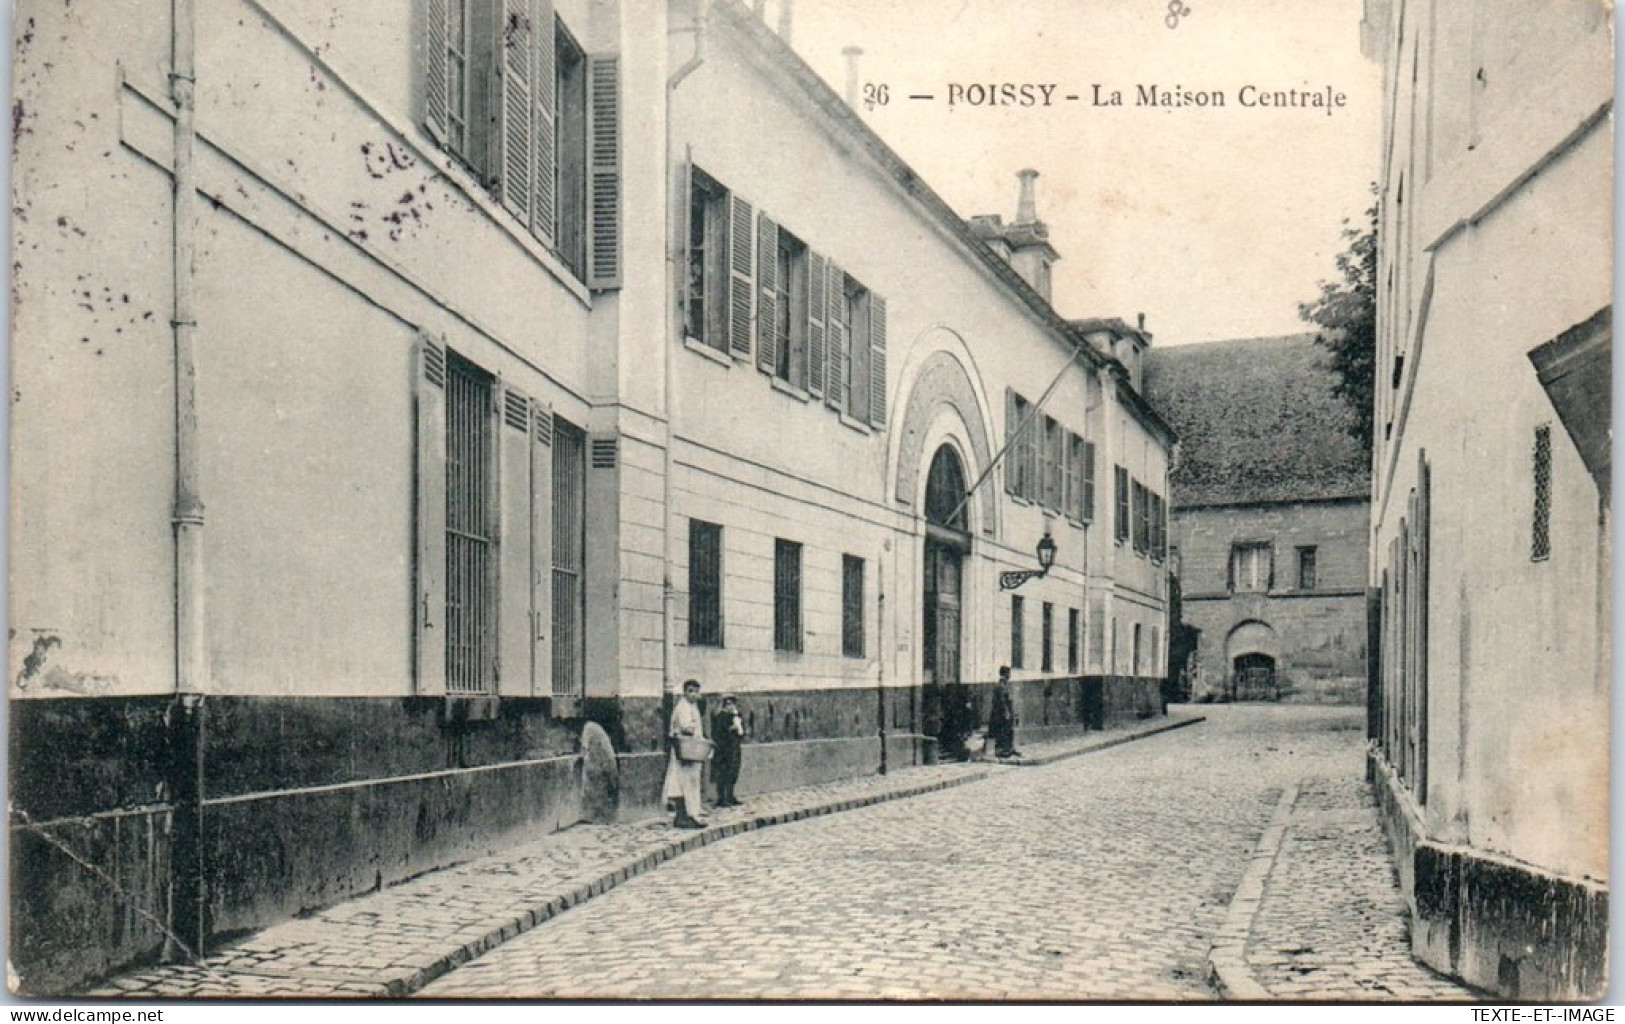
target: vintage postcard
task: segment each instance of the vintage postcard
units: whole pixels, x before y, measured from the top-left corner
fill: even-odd
[[[1586,1003],[1609,993],[1613,11],[1601,0],[368,0],[13,0],[8,988],[16,999],[127,998],[132,1009],[194,999]]]

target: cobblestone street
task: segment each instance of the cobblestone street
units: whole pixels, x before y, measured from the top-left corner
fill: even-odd
[[[1302,787],[1310,811],[1331,799],[1346,825],[1362,808],[1363,719],[1357,709],[1225,707],[1203,709],[1210,719],[1200,726],[1041,768],[1004,770],[985,782],[737,837],[670,863],[521,936],[424,988],[423,997],[714,998],[1212,999],[1207,956],[1282,794]],[[1366,827],[1350,837],[1363,857],[1317,860],[1312,832],[1292,828],[1276,870],[1300,891],[1261,904],[1257,975],[1269,994],[1302,999],[1473,998],[1410,962],[1381,836]],[[1334,883],[1346,896],[1329,914],[1316,879],[1335,862],[1352,863]],[[1359,959],[1335,972],[1291,949]],[[1307,844],[1302,867],[1289,859]]]

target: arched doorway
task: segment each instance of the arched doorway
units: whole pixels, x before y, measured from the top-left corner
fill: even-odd
[[[1250,620],[1236,626],[1227,638],[1226,655],[1231,667],[1228,694],[1230,700],[1277,700],[1280,695],[1278,672],[1279,649],[1274,629],[1265,622]]]
[[[970,550],[971,538],[968,526],[965,475],[961,459],[952,446],[944,444],[934,453],[928,473],[925,500],[926,535],[924,546],[922,593],[922,732],[936,740],[938,753],[952,758],[963,754],[965,737],[974,729],[974,710],[968,708],[961,670],[963,598],[963,563]]]
[[[1233,664],[1232,699],[1240,701],[1253,700],[1275,700],[1279,698],[1275,659],[1265,653],[1253,652],[1236,657]]]

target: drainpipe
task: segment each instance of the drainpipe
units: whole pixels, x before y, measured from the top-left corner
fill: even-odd
[[[668,211],[667,260],[669,288],[663,349],[663,393],[665,420],[665,441],[663,459],[663,507],[662,652],[662,736],[674,702],[676,690],[673,674],[675,636],[674,615],[675,590],[671,570],[674,560],[675,527],[673,505],[675,390],[673,382],[675,367],[674,352],[682,327],[680,313],[686,294],[686,269],[683,265],[688,240],[682,236],[683,210],[690,197],[679,195]],[[707,26],[707,0],[700,0],[692,30],[695,37],[692,56],[668,78],[665,98],[664,151],[668,177],[668,194],[672,193],[673,163],[672,99],[679,84],[703,64],[706,56]]]
[[[203,695],[206,687],[207,663],[204,642],[204,507],[201,497],[196,386],[196,326],[193,291],[197,197],[194,167],[195,129],[195,0],[172,0],[172,63],[170,89],[173,103],[172,316],[175,399],[175,484],[172,520],[175,543],[175,647],[176,701],[170,717],[170,788],[173,801],[171,911],[175,934],[201,957],[205,935],[201,850],[202,742]]]
[[[878,667],[877,690],[880,754],[879,775],[885,775],[888,771],[888,761],[886,717],[885,668],[886,657],[885,636],[886,607],[885,584],[885,547],[889,547],[888,541],[876,561],[877,599],[877,663]]]

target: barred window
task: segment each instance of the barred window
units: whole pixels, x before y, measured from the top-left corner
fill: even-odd
[[[1041,610],[1041,671],[1047,673],[1053,672],[1053,644],[1054,608],[1051,602],[1043,602]]]
[[[447,352],[446,447],[446,684],[448,692],[494,693],[496,632],[495,559],[496,533],[493,409],[494,378],[452,352]]]
[[[1019,595],[1012,595],[1011,608],[1011,642],[1010,663],[1011,667],[1017,669],[1024,668],[1024,598]]]
[[[802,544],[777,538],[775,544],[774,588],[774,645],[776,651],[799,652],[803,650],[801,592]]]
[[[1535,429],[1533,459],[1533,507],[1531,560],[1546,560],[1550,554],[1551,478],[1551,434],[1549,425],[1541,425]]]
[[[723,647],[722,593],[722,526],[691,518],[689,533],[689,618],[688,641],[691,646]]]
[[[1081,615],[1077,608],[1068,609],[1068,645],[1067,672],[1072,675],[1078,674],[1080,667]]]
[[[860,658],[865,656],[864,609],[864,584],[865,564],[864,559],[849,555],[843,555],[842,624],[842,650],[844,656]]]

